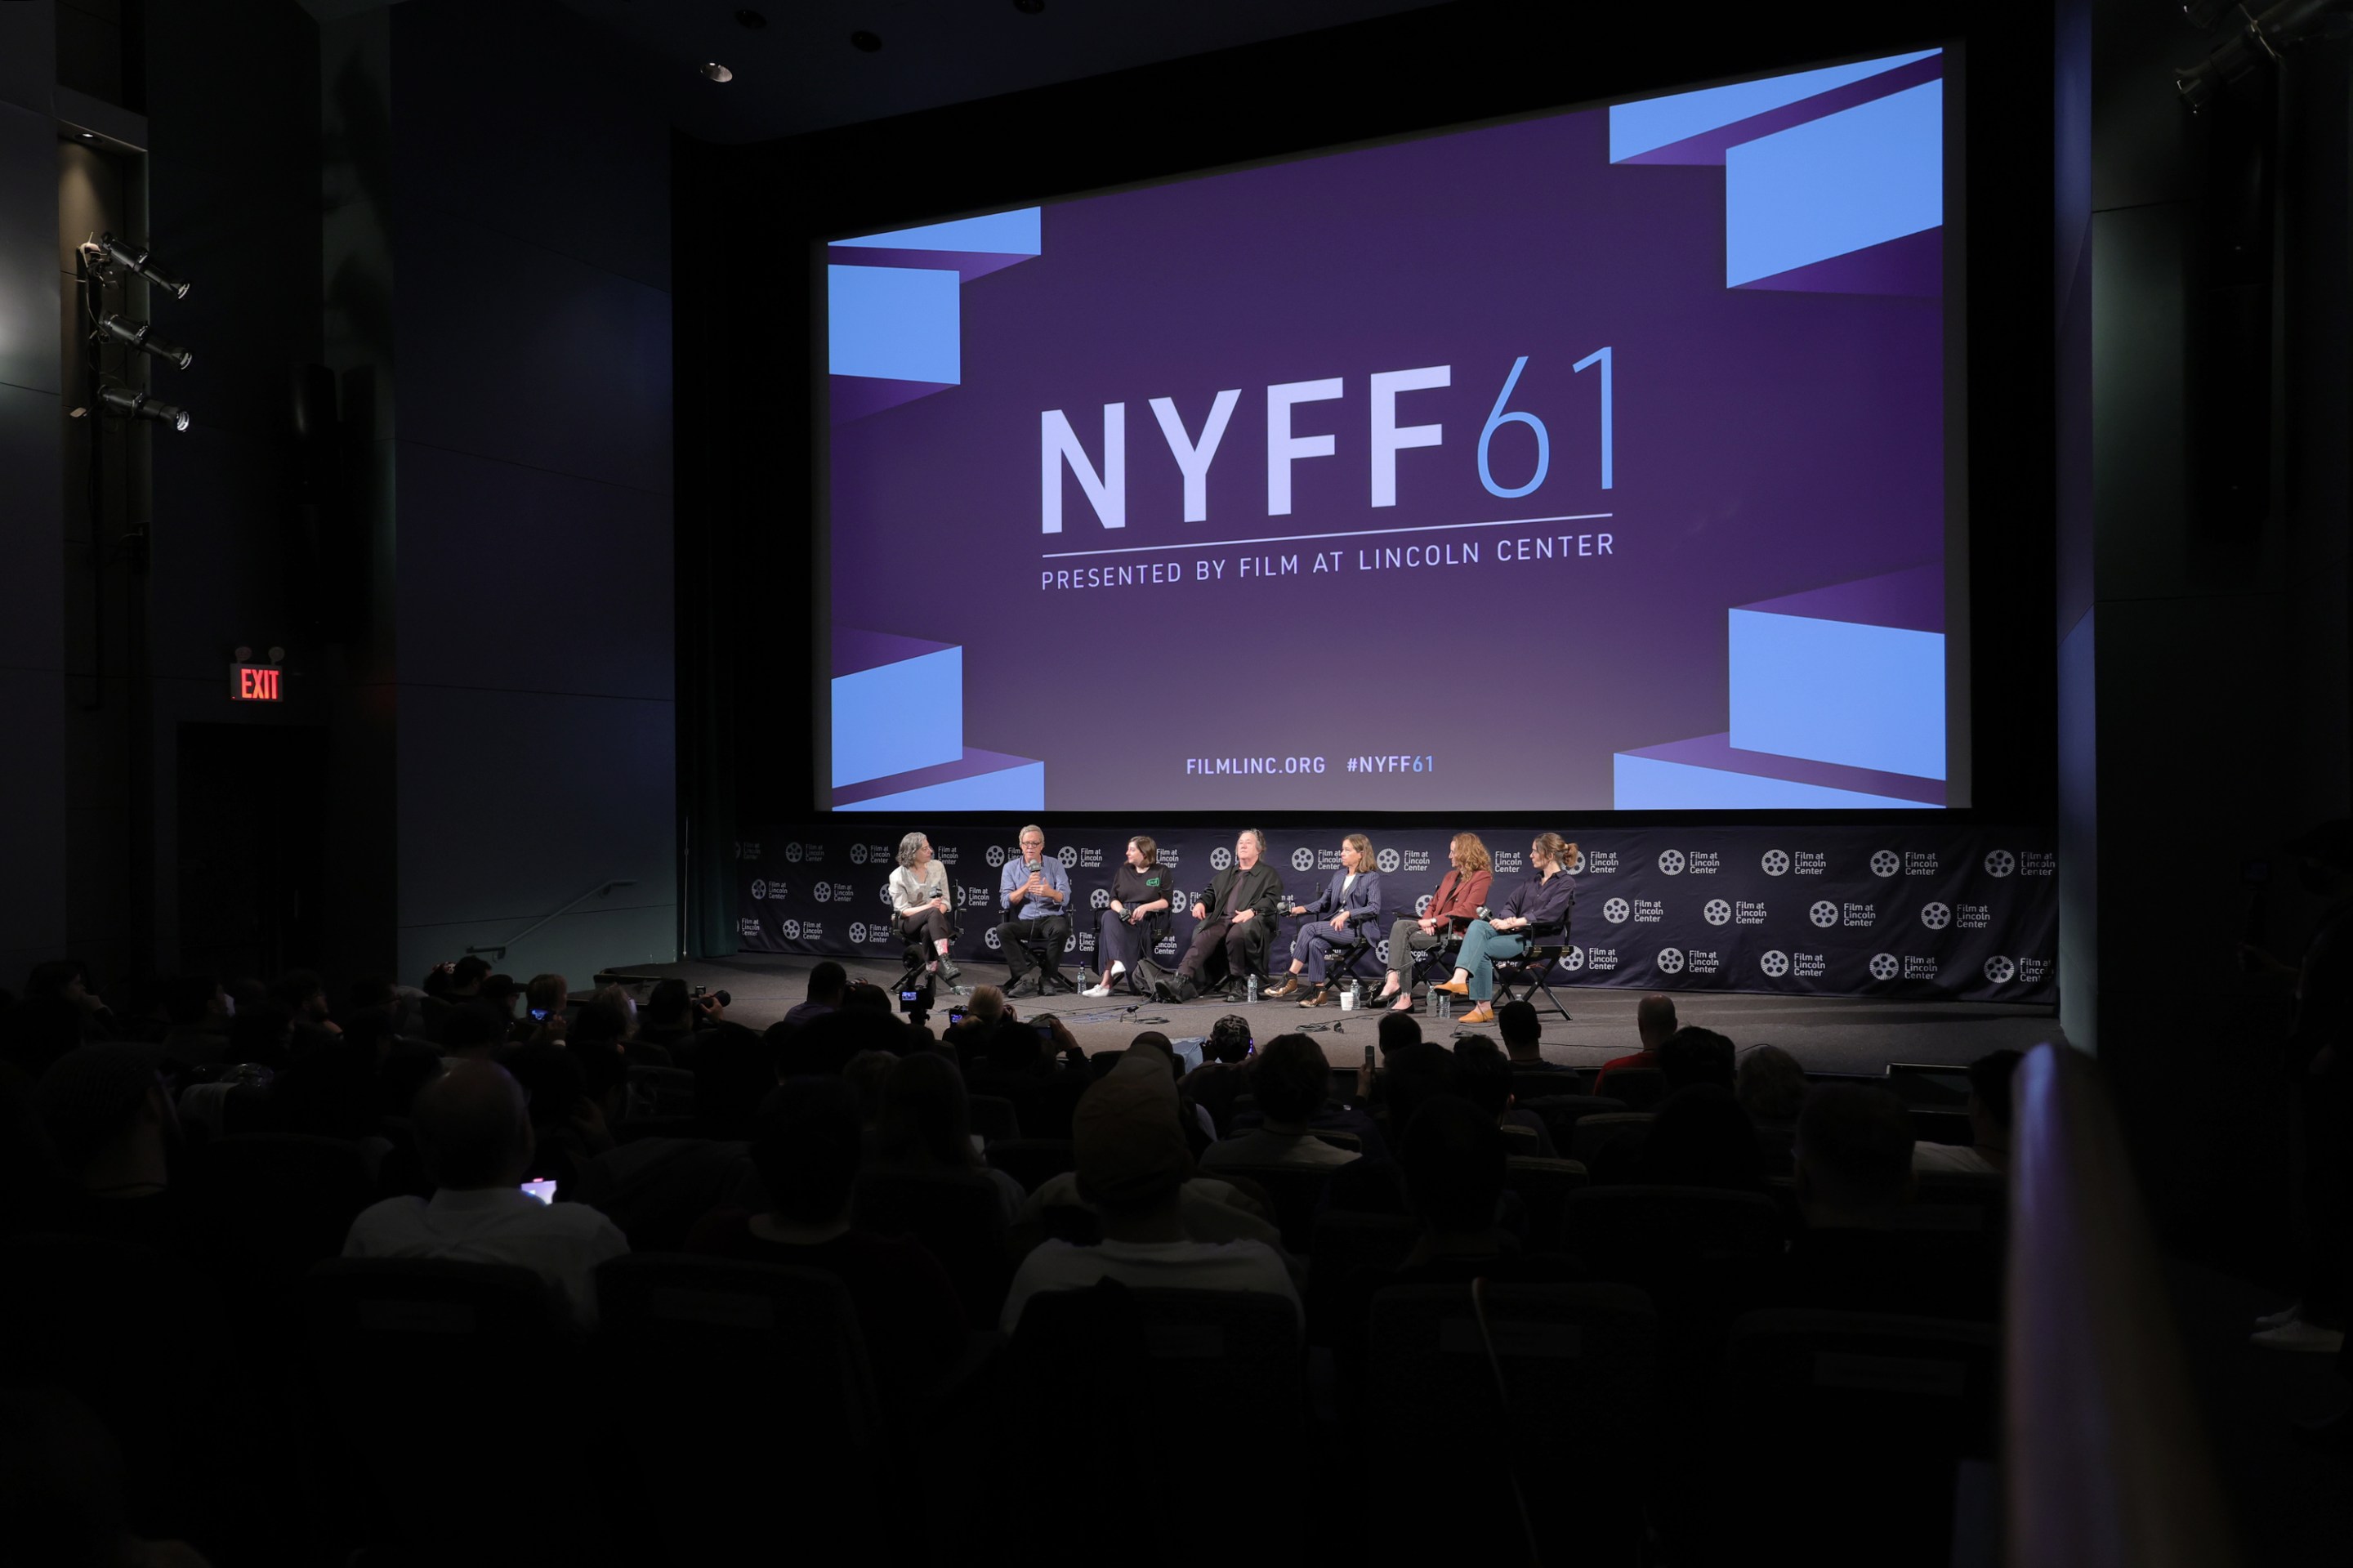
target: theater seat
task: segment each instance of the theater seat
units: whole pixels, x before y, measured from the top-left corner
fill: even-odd
[[[1467,1285],[1397,1286],[1377,1292],[1371,1306],[1365,1441],[1373,1454],[1412,1455],[1413,1482],[1382,1494],[1378,1518],[1396,1538],[1392,1559],[1502,1563],[1529,1560],[1501,1467],[1516,1459],[1542,1562],[1636,1561],[1642,1528],[1643,1475],[1657,1464],[1653,1442],[1659,1325],[1644,1293],[1621,1285],[1490,1285],[1483,1289],[1484,1322]]]
[[[302,1281],[296,1299],[305,1354],[307,1404],[314,1439],[337,1450],[332,1472],[351,1491],[343,1499],[365,1540],[392,1542],[435,1561],[483,1564],[557,1559],[575,1552],[592,1563],[610,1561],[597,1521],[598,1499],[587,1484],[579,1364],[541,1277],[522,1267],[435,1259],[336,1259],[318,1266]],[[507,1458],[532,1476],[529,1488],[452,1485],[452,1452]]]
[[[1008,1098],[983,1094],[969,1094],[966,1099],[970,1129],[988,1142],[1019,1138],[1021,1133],[1015,1103]]]
[[[1956,1476],[1962,1461],[1993,1457],[2000,1384],[2000,1351],[1992,1326],[1921,1318],[1778,1310],[1746,1315],[1734,1325],[1727,1344],[1717,1422],[1709,1436],[1715,1462],[1694,1469],[1709,1475],[1712,1495],[1677,1511],[1680,1530],[1713,1561],[1702,1541],[1746,1559],[1786,1559],[1834,1568],[1943,1568],[1950,1560]],[[1834,1496],[1837,1506],[1790,1508],[1789,1498]]]
[[[1567,1204],[1571,1195],[1588,1186],[1588,1177],[1586,1168],[1576,1160],[1542,1158],[1514,1153],[1507,1156],[1506,1189],[1519,1196],[1526,1216],[1526,1241],[1532,1250],[1550,1252],[1560,1248]]]
[[[1652,1118],[1647,1110],[1588,1113],[1576,1121],[1568,1147],[1568,1156],[1591,1168],[1613,1141],[1624,1135],[1646,1136]]]
[[[873,1518],[883,1468],[883,1412],[848,1290],[834,1275],[817,1270],[672,1255],[635,1254],[609,1260],[596,1271],[600,1327],[592,1353],[598,1386],[607,1392],[618,1472],[630,1478],[618,1523],[629,1561],[688,1565],[726,1562],[773,1525],[773,1490],[785,1477],[797,1495]]]
[[[1312,1246],[1316,1218],[1336,1167],[1290,1165],[1220,1166],[1203,1173],[1220,1180],[1239,1177],[1262,1190],[1270,1200],[1284,1248],[1294,1255],[1307,1255]]]
[[[908,1234],[922,1242],[950,1275],[973,1330],[996,1328],[1012,1272],[1006,1244],[1003,1211],[997,1185],[982,1173],[869,1170],[859,1178],[853,1197],[852,1218],[857,1228],[885,1235]]]
[[[1015,1139],[990,1141],[984,1153],[991,1167],[1007,1172],[1032,1194],[1053,1176],[1075,1171],[1074,1146],[1071,1139]]]

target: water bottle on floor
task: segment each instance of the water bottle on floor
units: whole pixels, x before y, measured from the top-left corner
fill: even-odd
[[[1259,979],[1254,972],[1248,976],[1246,983],[1246,995],[1248,1002],[1256,1003],[1260,998]]]

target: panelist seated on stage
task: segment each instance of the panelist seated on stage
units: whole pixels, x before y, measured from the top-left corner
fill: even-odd
[[[1140,835],[1127,841],[1124,863],[1114,877],[1109,906],[1100,913],[1097,948],[1102,976],[1100,983],[1083,994],[1094,998],[1110,997],[1114,982],[1125,976],[1131,991],[1138,989],[1134,981],[1155,916],[1170,912],[1175,874],[1159,864],[1155,841]]]
[[[1474,918],[1467,927],[1453,976],[1433,989],[1468,996],[1478,1004],[1461,1020],[1465,1024],[1493,1022],[1493,999],[1496,960],[1526,955],[1540,938],[1566,930],[1574,903],[1574,880],[1563,867],[1576,848],[1553,832],[1540,835],[1530,846],[1530,864],[1536,874],[1514,887],[1502,906],[1485,918]]]
[[[948,954],[954,932],[948,887],[944,868],[937,862],[926,835],[912,832],[902,838],[897,852],[898,865],[888,879],[889,896],[893,909],[892,929],[903,941],[923,946],[930,954],[924,968],[959,992],[960,971]]]
[[[1388,978],[1377,1000],[1392,1003],[1388,1011],[1409,1013],[1412,1010],[1411,980],[1415,952],[1432,950],[1464,932],[1490,895],[1493,880],[1492,859],[1476,833],[1457,832],[1449,846],[1450,868],[1423,914],[1398,918],[1391,927]]]
[[[1237,837],[1231,866],[1215,874],[1210,886],[1190,907],[1198,927],[1173,980],[1162,981],[1157,989],[1165,1001],[1189,1003],[1207,989],[1257,971],[1271,948],[1285,895],[1280,877],[1264,861],[1266,843],[1261,830],[1246,829]]]
[[[1072,930],[1068,911],[1071,895],[1068,873],[1059,859],[1046,854],[1043,828],[1031,823],[1018,834],[1019,859],[1006,862],[1000,878],[1000,906],[1007,916],[996,929],[1009,969],[1005,993],[1009,997],[1039,994],[1061,983],[1058,961]],[[1041,948],[1043,968],[1034,977],[1031,972],[1039,960],[1031,948]]]
[[[1299,1004],[1303,1007],[1331,1005],[1335,999],[1325,972],[1331,953],[1346,948],[1375,928],[1382,912],[1381,876],[1374,867],[1374,852],[1366,834],[1355,833],[1345,838],[1340,853],[1343,869],[1334,872],[1325,890],[1314,902],[1289,906],[1291,915],[1312,916],[1294,937],[1290,971],[1267,994],[1271,997],[1286,997],[1302,990],[1301,976],[1316,990]]]

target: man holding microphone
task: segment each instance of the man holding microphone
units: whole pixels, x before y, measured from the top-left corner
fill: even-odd
[[[1059,970],[1059,959],[1072,929],[1067,911],[1071,895],[1068,874],[1059,859],[1044,854],[1045,837],[1039,825],[1024,826],[1019,834],[1019,859],[1006,862],[1000,878],[1000,906],[1007,916],[996,930],[1008,964],[1008,998],[1037,994],[1069,987]],[[1032,980],[1033,943],[1044,950],[1043,969]]]

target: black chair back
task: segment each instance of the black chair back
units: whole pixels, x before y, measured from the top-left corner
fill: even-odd
[[[425,1258],[369,1258],[323,1262],[304,1277],[297,1296],[312,1432],[338,1451],[337,1478],[357,1492],[350,1500],[363,1532],[439,1559],[468,1563],[517,1562],[575,1552],[599,1562],[596,1501],[584,1483],[576,1361],[565,1327],[541,1277],[520,1266]],[[533,1471],[531,1489],[452,1487],[448,1454],[453,1444],[493,1436]]]
[[[851,1299],[839,1277],[818,1270],[674,1255],[635,1254],[608,1261],[596,1271],[600,1324],[596,1353],[599,1386],[608,1391],[620,1472],[629,1477],[623,1529],[632,1560],[688,1564],[725,1561],[768,1520],[776,1478],[789,1476],[796,1489],[867,1516],[878,1506],[885,1416]],[[765,1419],[745,1405],[753,1389]],[[681,1434],[709,1434],[710,1441],[681,1441]]]
[[[1585,1086],[1583,1075],[1572,1071],[1514,1065],[1512,1087],[1515,1097],[1524,1107],[1533,1100],[1582,1096]]]
[[[1513,1153],[1507,1154],[1506,1188],[1521,1198],[1527,1219],[1526,1244],[1532,1250],[1550,1252],[1559,1247],[1567,1201],[1572,1194],[1586,1188],[1589,1180],[1586,1167],[1572,1160],[1541,1158]]]
[[[1778,1310],[1747,1314],[1733,1325],[1726,1347],[1713,1451],[1735,1461],[1715,1472],[1712,1496],[1695,1500],[1688,1528],[1704,1539],[1712,1525],[1726,1535],[1754,1528],[1752,1509],[1782,1499],[1782,1548],[1801,1562],[1830,1564],[1943,1565],[1951,1560],[1957,1474],[1964,1460],[1989,1460],[1995,1450],[2000,1374],[1997,1335],[1990,1325],[1894,1316]],[[1834,1484],[1841,1502],[1835,1510],[1789,1514],[1787,1498]]]
[[[1052,1177],[1075,1171],[1074,1145],[1071,1139],[1015,1139],[989,1141],[984,1155],[992,1167],[1004,1171],[1021,1183],[1025,1191],[1033,1193]]]
[[[852,1218],[857,1228],[882,1234],[906,1234],[922,1242],[950,1274],[972,1329],[996,1327],[1011,1272],[1006,1244],[1004,1211],[997,1184],[981,1172],[919,1171],[883,1169],[867,1171],[859,1179],[853,1197]]]
[[[1383,1497],[1381,1523],[1410,1549],[1452,1538],[1463,1561],[1525,1561],[1529,1555],[1497,1471],[1503,1463],[1515,1464],[1543,1562],[1631,1561],[1641,1537],[1642,1477],[1653,1463],[1659,1324],[1644,1294],[1621,1285],[1490,1284],[1477,1303],[1468,1284],[1396,1286],[1378,1291],[1371,1304],[1365,1438],[1368,1452],[1415,1454],[1416,1484]],[[1461,1509],[1462,1486],[1494,1501],[1482,1510]],[[1574,1475],[1574,1487],[1559,1486],[1556,1478]]]
[[[1240,1176],[1258,1184],[1272,1202],[1284,1248],[1295,1255],[1307,1255],[1312,1245],[1316,1216],[1329,1185],[1333,1167],[1295,1165],[1213,1166],[1203,1172],[1210,1177]]]
[[[1654,1109],[1666,1097],[1668,1091],[1663,1073],[1649,1068],[1623,1068],[1610,1072],[1599,1086],[1607,1096],[1620,1099],[1629,1110],[1646,1111]]]
[[[1705,1258],[1764,1259],[1779,1255],[1787,1236],[1780,1210],[1766,1194],[1702,1187],[1621,1186],[1588,1188],[1571,1194],[1565,1211],[1564,1240],[1569,1250],[1605,1278],[1639,1278],[1656,1262]]]
[[[1653,1118],[1650,1112],[1613,1111],[1586,1113],[1574,1122],[1567,1151],[1570,1157],[1590,1167],[1597,1160],[1610,1143],[1622,1134],[1638,1131],[1645,1133]]]
[[[1016,1106],[1011,1099],[991,1095],[973,1094],[966,1096],[970,1129],[991,1144],[1001,1139],[1018,1139],[1021,1135]]]

